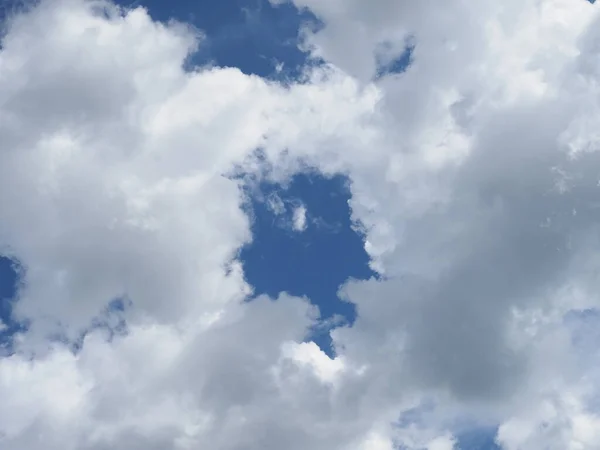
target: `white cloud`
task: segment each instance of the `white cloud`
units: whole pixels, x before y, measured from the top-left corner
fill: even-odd
[[[333,64],[308,72],[306,81],[288,88],[225,67],[184,72],[181,64],[198,43],[199,33],[181,25],[154,23],[142,8],[122,14],[108,3],[77,0],[47,0],[9,23],[0,57],[0,246],[24,264],[26,274],[15,312],[33,325],[16,343],[16,354],[0,359],[0,445],[8,449],[220,449],[332,449],[451,448],[453,427],[460,419],[501,423],[498,439],[506,448],[593,449],[598,447],[597,365],[592,332],[579,321],[567,324],[563,317],[572,309],[597,308],[598,156],[598,8],[579,0],[539,0],[416,2],[295,0],[296,6],[309,8],[325,23],[321,32],[306,34],[306,45]],[[240,166],[259,175],[263,169],[252,153],[261,148],[276,180],[283,181],[307,163],[326,173],[345,173],[351,180],[353,217],[365,226],[372,263],[387,278],[347,283],[341,292],[358,307],[356,324],[332,332],[338,356],[332,360],[305,339],[318,314],[305,300],[287,297],[244,302],[249,291],[239,264],[231,260],[251,237],[238,182],[222,176]],[[111,338],[101,329],[90,332],[76,354],[48,337],[58,332],[76,338],[112,299],[125,296],[132,302],[125,314],[128,332]],[[382,42],[401,43],[408,35],[415,41],[414,64],[406,73],[371,83]],[[429,402],[433,407],[415,419],[398,420]]]
[[[299,369],[298,377],[275,377],[287,365],[283,349],[289,343],[301,343],[315,324],[315,311],[304,301],[285,297],[273,303],[264,299],[243,303],[249,291],[238,263],[230,263],[250,235],[238,182],[222,176],[241,163],[252,169],[252,153],[259,147],[273,159],[285,148],[299,148],[313,155],[338,134],[351,141],[361,128],[356,126],[370,115],[376,95],[361,92],[353,80],[332,69],[313,82],[287,88],[224,67],[185,73],[180,66],[195,44],[195,32],[177,24],[158,25],[140,8],[123,15],[108,3],[73,0],[47,1],[10,21],[0,55],[0,125],[3,138],[0,147],[0,241],[26,270],[16,309],[17,317],[31,321],[30,330],[15,341],[15,354],[0,361],[0,445],[8,449],[179,449],[211,446],[218,449],[331,448],[358,440],[371,424],[352,412],[350,428],[326,410],[349,401],[332,393],[333,370],[321,354],[316,377],[313,366]],[[102,329],[88,333],[76,355],[66,345],[48,339],[58,333],[74,340],[113,299],[125,296],[132,304],[125,313],[127,333],[110,338]],[[282,159],[277,176],[289,174],[295,162]],[[323,385],[318,376],[325,376],[331,383]]]
[[[455,440],[451,437],[443,436],[433,439],[428,445],[428,450],[454,450],[455,446]]]
[[[345,367],[344,361],[342,357],[338,357],[333,359],[329,358],[314,342],[307,342],[303,343],[289,343],[282,348],[284,357],[288,358],[301,366],[305,366],[310,367],[321,381],[325,382],[334,383],[339,374],[343,374]]]
[[[54,318],[75,327],[82,327],[111,299],[127,293],[137,310],[162,321],[175,321],[189,313],[209,312],[244,296],[243,280],[238,270],[227,275],[222,267],[250,237],[237,183],[222,176],[260,147],[271,154],[295,143],[309,149],[328,136],[312,134],[309,129],[331,118],[333,134],[336,128],[338,100],[355,102],[355,92],[328,88],[328,83],[288,89],[243,74],[234,69],[215,69],[186,74],[180,66],[193,45],[193,35],[177,24],[167,27],[152,22],[143,10],[137,9],[123,17],[111,9],[109,19],[91,12],[91,7],[104,4],[65,0],[44,2],[29,14],[17,17],[7,34],[1,56],[4,137],[2,156],[2,221],[0,235],[27,269],[27,284],[17,308],[19,314],[39,322]],[[365,106],[353,103],[345,111],[350,117],[362,115]],[[305,113],[315,108],[320,111],[313,119]]]
[[[272,213],[276,215],[282,215],[285,211],[285,205],[284,203],[277,193],[273,193],[273,194],[268,196],[266,200],[267,206]]]
[[[306,212],[306,208],[304,205],[300,205],[294,208],[293,215],[293,229],[300,232],[305,230],[307,225]]]

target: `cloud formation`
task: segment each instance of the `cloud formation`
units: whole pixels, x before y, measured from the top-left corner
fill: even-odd
[[[0,359],[0,443],[2,448],[27,450],[248,449],[452,450],[463,423],[499,424],[497,441],[505,449],[595,449],[600,445],[596,337],[598,274],[599,92],[599,11],[588,2],[575,0],[445,1],[293,1],[298,8],[309,8],[324,25],[317,31],[304,30],[302,45],[326,63],[306,69],[304,78],[285,86],[229,68],[184,69],[190,55],[202,44],[202,32],[180,23],[154,23],[144,9],[122,10],[104,1],[48,0],[7,20],[0,59],[0,249],[23,264],[25,274],[15,307],[15,318],[28,322],[28,330],[15,337],[14,354]],[[236,171],[283,181],[306,166],[350,177],[353,217],[366,231],[366,249],[382,278],[345,283],[339,294],[357,306],[356,323],[331,331],[337,355],[333,360],[305,339],[320,317],[308,300],[286,296],[245,302],[250,291],[236,256],[252,236]],[[383,45],[390,60],[404,53],[407,41],[414,47],[406,72],[375,77]],[[109,307],[116,298],[124,301],[124,311]]]

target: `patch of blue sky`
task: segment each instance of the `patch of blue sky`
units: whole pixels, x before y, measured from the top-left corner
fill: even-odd
[[[191,24],[203,32],[205,36],[198,51],[191,60],[192,65],[212,64],[225,67],[235,67],[248,74],[253,74],[268,78],[294,78],[298,76],[307,60],[307,54],[298,47],[299,30],[304,26],[318,26],[318,20],[308,11],[300,11],[289,1],[274,6],[267,0],[232,0],[228,1],[198,0],[165,1],[161,0],[128,1],[119,0],[118,4],[127,7],[144,6],[155,20],[166,22],[172,19]]]
[[[498,428],[496,427],[483,427],[479,428],[472,428],[456,434],[456,444],[457,450],[501,450],[501,447],[496,443],[496,439]]]
[[[18,332],[23,330],[24,325],[14,320],[13,313],[14,301],[15,303],[19,279],[19,266],[12,260],[0,255],[0,354],[10,352],[12,348],[12,337]]]
[[[350,278],[366,279],[376,275],[369,267],[369,258],[365,251],[363,238],[353,226],[349,204],[350,194],[347,179],[341,175],[327,177],[315,172],[296,174],[287,186],[266,182],[261,183],[256,190],[252,190],[249,200],[253,238],[252,243],[242,249],[240,256],[247,281],[254,287],[255,295],[265,294],[274,297],[284,291],[292,295],[308,297],[312,303],[319,307],[324,325],[311,337],[326,353],[333,354],[328,329],[341,324],[352,324],[356,316],[354,305],[340,300],[337,294],[340,285]]]
[[[413,61],[413,55],[415,47],[415,42],[413,38],[409,37],[402,42],[399,49],[397,43],[385,42],[380,45],[377,57],[377,72],[374,78],[379,79],[389,75],[400,74],[408,70]]]

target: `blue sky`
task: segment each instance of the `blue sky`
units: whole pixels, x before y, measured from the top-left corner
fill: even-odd
[[[297,36],[301,23],[316,23],[316,18],[308,12],[299,13],[295,7],[286,2],[274,8],[267,0],[238,0],[219,2],[209,0],[166,2],[159,0],[135,2],[146,7],[153,18],[164,22],[174,18],[186,23],[191,23],[206,34],[206,40],[195,58],[198,63],[213,62],[217,65],[236,67],[245,73],[268,77],[274,76],[277,64],[284,64],[284,75],[295,76],[298,68],[305,62],[305,54],[298,49]],[[126,1],[120,4],[127,6]]]
[[[352,324],[355,317],[355,306],[341,300],[337,296],[339,287],[349,278],[366,279],[376,275],[369,267],[369,259],[364,249],[364,238],[356,232],[351,221],[349,206],[350,194],[347,186],[348,180],[340,175],[330,178],[312,172],[296,176],[284,187],[268,182],[262,183],[259,188],[260,195],[250,195],[250,208],[253,219],[253,242],[242,250],[241,257],[247,279],[253,286],[256,294],[266,294],[273,297],[284,291],[296,296],[305,296],[318,306],[324,320],[335,320],[338,315],[342,320],[341,324]],[[297,231],[293,229],[293,214],[297,207],[306,208],[306,229]],[[326,352],[332,353],[327,331],[312,337]],[[274,211],[270,204],[275,201],[284,206],[282,211]]]
[[[11,318],[13,299],[17,286],[18,277],[14,267],[14,263],[9,259],[1,256],[0,261],[0,320],[5,324],[5,329],[0,331],[0,343],[7,344],[10,342],[10,337],[19,326]]]
[[[8,31],[0,66],[0,137],[0,204],[0,247],[27,259],[23,265],[0,255],[0,441],[9,450],[38,450],[48,435],[50,450],[86,441],[85,450],[164,450],[195,441],[228,450],[329,448],[359,450],[552,450],[599,445],[597,321],[598,315],[598,150],[600,14],[588,2],[510,0],[499,6],[449,0],[434,10],[424,3],[347,0],[270,0],[184,1],[144,0],[118,3],[125,8],[145,7],[151,19],[166,24],[172,19],[193,25],[205,35],[184,68],[212,66],[216,70],[180,71],[189,35],[174,27],[150,28],[144,16],[93,16],[81,0],[43,0],[39,17],[32,12]],[[91,422],[102,426],[106,436],[89,441]],[[318,307],[321,317],[315,321],[303,299]],[[71,38],[88,19],[77,43]],[[226,175],[241,167],[240,177]]]

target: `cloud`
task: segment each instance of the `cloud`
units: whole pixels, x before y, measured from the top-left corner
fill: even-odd
[[[295,6],[309,8],[324,24],[318,32],[305,31],[304,45],[327,63],[307,70],[303,79],[286,87],[230,68],[183,69],[189,55],[202,43],[201,32],[178,23],[158,24],[141,7],[127,12],[101,1],[47,0],[8,21],[0,57],[0,246],[25,269],[14,313],[30,325],[15,341],[14,354],[0,360],[0,444],[7,449],[258,449],[331,449],[452,448],[457,422],[499,423],[498,442],[506,448],[592,449],[598,446],[594,333],[578,313],[597,310],[598,186],[598,9],[586,2],[570,0],[484,2],[294,1]],[[318,321],[318,312],[305,298],[247,299],[250,290],[236,256],[252,236],[235,170],[281,182],[309,165],[326,174],[343,173],[350,179],[352,218],[366,231],[366,249],[381,278],[346,283],[339,293],[358,307],[356,323],[331,331],[338,356],[332,360],[306,339]],[[382,43],[402,53],[407,38],[414,46],[408,71],[375,79]],[[119,334],[91,325],[114,299],[128,299]]]
[[[199,43],[196,31],[182,25],[154,23],[142,8],[123,12],[109,3],[72,0],[49,0],[9,20],[0,55],[0,97],[3,139],[0,150],[0,239],[7,255],[21,262],[24,274],[14,311],[17,319],[27,321],[27,331],[15,337],[13,354],[0,360],[0,441],[3,448],[35,449],[192,448],[210,446],[223,449],[256,448],[326,448],[359,444],[372,425],[354,413],[350,419],[361,424],[350,427],[336,419],[333,379],[325,355],[311,353],[318,365],[303,365],[283,350],[301,344],[316,325],[318,312],[305,300],[291,298],[246,300],[250,292],[235,255],[251,237],[239,181],[229,176],[241,163],[249,171],[256,165],[256,148],[281,162],[272,176],[286,177],[300,163],[280,152],[294,147],[315,155],[328,140],[355,139],[342,130],[360,134],[360,123],[369,117],[377,97],[332,67],[312,73],[313,81],[286,87],[226,67],[183,71],[184,61]],[[125,299],[124,328],[115,333],[93,326],[114,299]]]
[[[268,208],[273,214],[277,216],[283,214],[285,211],[285,205],[277,193],[273,193],[267,198],[266,203]]]
[[[195,46],[195,33],[178,24],[166,26],[152,21],[144,10],[138,8],[124,15],[104,2],[48,1],[11,21],[1,56],[4,69],[2,79],[4,143],[2,155],[2,235],[10,250],[27,268],[27,283],[17,307],[17,313],[38,323],[52,318],[81,329],[108,301],[126,294],[140,311],[158,320],[175,321],[190,311],[211,311],[244,294],[240,272],[225,272],[222,266],[234,257],[239,247],[250,239],[248,220],[240,206],[243,201],[237,182],[224,176],[259,147],[273,153],[296,142],[310,148],[327,136],[314,138],[297,123],[311,121],[305,112],[317,108],[324,115],[313,120],[315,124],[331,118],[333,134],[338,121],[336,95],[326,84],[287,89],[229,68],[183,72],[182,63]],[[354,102],[353,90],[338,93]],[[363,105],[348,106],[361,116]]]
[[[592,286],[597,263],[588,256],[596,247],[597,134],[593,131],[598,123],[595,52],[599,11],[587,3],[566,1],[481,3],[446,2],[442,5],[425,2],[317,2],[298,0],[293,4],[311,9],[325,26],[316,32],[307,31],[306,43],[314,55],[333,62],[367,85],[375,74],[378,49],[384,41],[414,42],[411,65],[404,74],[383,77],[376,85],[382,94],[378,111],[384,128],[369,147],[369,162],[345,148],[343,159],[352,180],[354,217],[365,225],[373,267],[386,276],[384,281],[351,282],[341,290],[344,296],[358,306],[358,318],[353,328],[334,330],[334,343],[351,360],[368,364],[390,397],[398,397],[414,386],[441,397],[438,409],[451,408],[454,418],[462,415],[511,424],[511,415],[519,416],[525,402],[545,404],[562,390],[575,389],[580,403],[596,394],[579,392],[576,372],[566,368],[572,361],[572,344],[559,319],[569,310],[598,307]],[[560,406],[567,419],[560,427],[564,440],[545,440],[535,432],[529,440],[504,440],[507,448],[533,447],[567,448],[580,440],[564,428],[579,412]],[[593,448],[597,443],[594,437],[581,441],[583,448]],[[360,41],[354,52],[347,52],[346,42]],[[594,418],[599,411],[584,407],[584,412]]]
[[[306,212],[306,206],[300,205],[294,209],[293,214],[293,229],[296,231],[304,231],[307,225]]]

